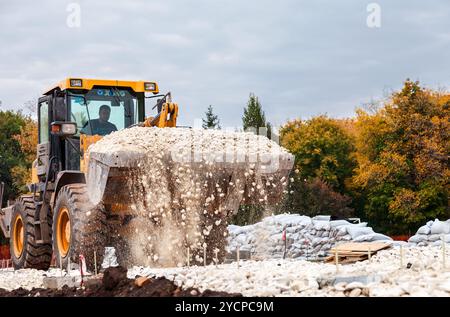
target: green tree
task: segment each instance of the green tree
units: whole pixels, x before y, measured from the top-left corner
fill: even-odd
[[[282,209],[279,210],[282,212],[293,212],[308,216],[325,215],[332,215],[341,218],[345,218],[353,215],[354,210],[350,206],[352,202],[352,198],[347,195],[341,194],[332,189],[329,185],[319,178],[303,179],[297,176],[291,175],[292,181],[289,185],[289,194],[285,196],[285,201]]]
[[[357,152],[358,166],[354,180],[355,186],[361,191],[364,198],[364,211],[374,227],[392,234],[411,233],[426,221],[436,218],[450,218],[449,199],[449,180],[450,174],[448,162],[450,147],[450,97],[421,87],[418,82],[407,80],[401,91],[394,93],[384,107],[372,114],[359,110],[357,122]]]
[[[0,181],[5,183],[5,191],[3,199],[3,204],[9,199],[14,199],[22,192],[26,190],[25,184],[29,181],[31,164],[35,157],[37,138],[37,129],[36,122],[29,117],[24,115],[20,112],[8,111],[0,111]]]
[[[246,107],[244,107],[244,114],[242,118],[243,126],[244,131],[252,131],[258,134],[266,135],[269,139],[271,136],[271,125],[266,120],[264,112],[257,96],[251,93]],[[258,221],[263,217],[265,206],[259,205],[241,205],[237,213],[230,222],[239,225],[246,225],[254,223]]]
[[[220,129],[220,122],[218,118],[218,116],[213,113],[213,109],[212,105],[209,105],[208,109],[205,114],[206,116],[206,118],[201,120],[203,121],[202,127],[205,129]]]
[[[353,208],[349,207],[352,202],[349,185],[356,162],[354,154],[355,149],[353,138],[348,132],[350,123],[341,121],[323,116],[318,116],[306,121],[296,120],[289,122],[280,129],[281,144],[295,156],[295,166],[290,179],[289,192],[285,200],[285,211],[294,212],[312,216],[319,214],[330,214],[334,216],[347,217],[353,214]]]
[[[254,131],[258,134],[264,134],[261,129],[267,129],[267,137],[271,137],[271,124],[266,122],[265,114],[259,101],[258,97],[251,93],[246,107],[244,107],[244,114],[242,118],[243,126],[244,130],[255,129]]]
[[[325,116],[318,116],[306,121],[296,120],[288,123],[280,130],[281,144],[288,150],[295,155],[295,166],[300,172],[299,177],[306,180],[317,178],[322,180],[332,187],[336,191],[343,194],[347,192],[347,184],[352,176],[353,170],[356,166],[354,141],[337,120],[329,118]]]

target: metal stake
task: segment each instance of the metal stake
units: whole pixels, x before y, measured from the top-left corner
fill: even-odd
[[[96,252],[94,249],[94,263],[95,275],[97,275],[97,261],[96,256]]]
[[[238,245],[237,247],[237,251],[236,249],[237,255],[237,266],[239,269],[240,264],[239,266],[240,256],[240,249]]]
[[[339,263],[338,254],[338,250],[336,246],[335,253],[335,258],[336,272],[339,272]]]
[[[400,245],[400,268],[402,269],[404,266],[404,260],[403,262],[404,258],[403,247],[404,246]]]
[[[187,264],[189,268],[190,266],[190,249],[191,248],[187,247]]]
[[[203,249],[204,261],[204,266],[206,266],[206,245],[203,245]]]
[[[62,276],[63,269],[62,260],[61,254],[59,254],[60,267],[61,275]]]
[[[443,261],[443,267],[445,270],[446,266],[446,244],[444,239],[442,236],[442,251],[443,255],[442,253]]]

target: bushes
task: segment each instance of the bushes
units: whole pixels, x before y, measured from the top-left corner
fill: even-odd
[[[348,196],[336,192],[327,184],[319,178],[315,178],[307,181],[301,179],[298,177],[290,184],[289,193],[286,198],[285,207],[280,211],[285,212],[298,213],[302,215],[313,216],[321,214],[324,215],[331,215],[340,218],[345,218],[353,215],[353,210],[350,206],[352,199]]]

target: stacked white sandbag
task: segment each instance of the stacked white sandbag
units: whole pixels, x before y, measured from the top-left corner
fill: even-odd
[[[412,244],[419,246],[425,246],[432,245],[436,246],[441,245],[443,239],[446,243],[450,243],[450,218],[446,221],[441,221],[438,219],[433,220],[429,221],[423,226],[418,229],[415,235],[411,237],[408,241],[411,245]]]
[[[285,250],[285,243],[283,240],[283,232],[285,229],[286,235],[286,257],[291,258],[317,258],[326,256],[328,252],[336,243],[341,242],[355,241],[362,242],[381,241],[379,240],[390,241],[392,239],[384,235],[374,232],[371,227],[367,227],[367,223],[352,224],[344,220],[336,220],[330,221],[330,216],[319,216],[312,218],[295,214],[282,214],[274,216],[266,217],[261,222],[251,225],[241,227],[234,225],[229,225],[228,250],[232,255],[236,250],[239,245],[240,251],[247,251],[257,258],[265,259],[272,258],[279,258],[283,257]]]

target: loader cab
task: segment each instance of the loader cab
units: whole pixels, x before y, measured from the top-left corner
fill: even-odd
[[[109,133],[129,127],[144,121],[145,117],[145,93],[158,94],[158,87],[156,83],[137,81],[100,80],[86,79],[78,79],[68,78],[45,92],[44,96],[39,99],[38,106],[38,158],[36,164],[36,176],[33,182],[42,182],[47,173],[48,166],[52,163],[59,165],[58,170],[81,170],[84,152],[88,146]],[[75,133],[67,135],[53,131],[62,127],[64,123],[73,123],[77,126]],[[60,123],[59,127],[52,126],[55,122]],[[54,162],[49,161],[53,158]]]

